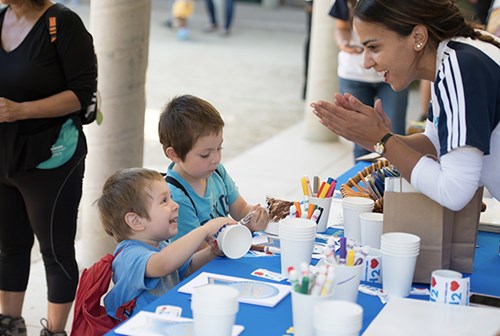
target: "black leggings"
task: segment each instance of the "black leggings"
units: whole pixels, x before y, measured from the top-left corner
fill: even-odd
[[[7,291],[22,292],[26,290],[29,276],[31,251],[35,234],[39,242],[45,268],[48,291],[48,300],[52,303],[66,303],[74,301],[79,275],[78,268],[75,257],[74,242],[75,238],[78,208],[82,193],[82,186],[87,148],[84,135],[80,134],[79,142],[75,153],[71,159],[63,165],[57,168],[44,170],[40,169],[35,169],[23,175],[0,180],[0,290]]]

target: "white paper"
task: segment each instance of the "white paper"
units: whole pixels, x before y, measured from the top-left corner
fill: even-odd
[[[193,319],[163,315],[145,311],[141,311],[125,322],[115,330],[118,334],[134,336],[194,336],[193,323]],[[244,329],[244,327],[240,325],[233,325],[232,336],[239,336]]]
[[[178,292],[192,294],[194,288],[210,284],[221,284],[231,286],[237,289],[240,293],[238,300],[239,302],[265,306],[273,307],[285,297],[290,291],[291,287],[288,285],[276,284],[248,279],[223,275],[212,273],[203,272],[183,286],[179,288]]]
[[[496,335],[500,330],[500,309],[494,308],[483,308],[467,306],[442,304],[434,303],[428,301],[400,298],[392,298],[368,327],[363,336],[398,336],[403,335],[407,336],[458,335]]]

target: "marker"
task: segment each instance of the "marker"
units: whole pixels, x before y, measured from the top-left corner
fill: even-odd
[[[334,192],[336,185],[337,181],[333,179],[332,183],[331,183],[328,191],[326,195],[326,198],[331,198]]]
[[[311,219],[315,210],[315,205],[311,203],[310,203],[308,207],[307,218],[310,219]]]
[[[317,223],[319,222],[319,218],[321,214],[321,212],[320,208],[316,208],[313,212],[313,213],[310,219],[316,222]]]
[[[300,292],[300,285],[298,281],[298,276],[297,272],[292,265],[288,269],[288,277],[293,289],[297,292]]]
[[[355,257],[355,253],[354,250],[350,249],[347,253],[347,260],[346,262],[347,266],[354,266]]]
[[[290,208],[289,212],[289,216],[292,218],[295,218],[296,216],[296,209],[295,205],[291,205]]]
[[[327,274],[325,282],[321,291],[320,295],[324,296],[329,294],[333,284],[334,278],[334,267],[329,267],[327,271]]]
[[[304,176],[306,181],[307,187],[308,196],[312,196],[313,192],[312,191],[310,180],[308,176],[306,176],[308,175]]]
[[[319,196],[324,188],[326,183],[327,182],[322,182],[319,188],[318,192],[316,196],[317,197],[319,198]]]
[[[326,280],[326,274],[322,273],[321,273],[317,276],[311,291],[311,295],[320,295],[322,288],[323,287]]]
[[[307,182],[306,180],[306,176],[305,176],[301,178],[302,191],[304,196],[308,196],[309,195],[308,190]]]
[[[319,183],[319,178],[318,176],[314,176],[313,179],[313,196],[316,197],[318,193]]]
[[[280,248],[279,248],[272,246],[265,246],[265,247],[264,251],[269,254],[281,254],[281,252]]]
[[[297,201],[295,202],[294,203],[296,210],[296,217],[300,218],[302,216],[300,202]]]
[[[346,239],[345,237],[341,237],[340,240],[340,244],[339,259],[339,263],[341,264],[345,264],[347,254],[346,245]]]
[[[325,198],[326,195],[329,189],[330,185],[331,184],[325,183],[323,188],[321,190],[319,196],[318,194],[318,198]]]

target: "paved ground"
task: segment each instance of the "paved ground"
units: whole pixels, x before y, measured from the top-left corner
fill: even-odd
[[[163,171],[168,163],[161,150],[156,133],[159,110],[168,100],[176,95],[187,93],[197,95],[213,103],[220,111],[226,123],[224,138],[224,158],[248,199],[252,202],[263,195],[246,173],[263,176],[257,169],[266,163],[273,166],[272,157],[263,159],[262,150],[283,151],[290,141],[300,140],[304,128],[300,124],[304,116],[304,103],[301,98],[303,65],[303,45],[305,37],[305,15],[302,8],[286,6],[275,9],[266,9],[257,4],[237,2],[234,28],[230,37],[222,37],[217,34],[206,34],[201,31],[207,22],[202,0],[196,0],[196,10],[190,22],[192,37],[189,41],[176,41],[174,32],[164,25],[168,10],[168,2],[163,0],[152,0],[151,30],[147,82],[147,100],[144,166]],[[39,319],[46,316],[45,295],[45,280],[41,263],[35,256],[24,312],[28,324],[30,336],[38,335],[40,328]],[[316,147],[336,154],[322,163],[320,168],[331,167],[335,174],[351,164],[352,160],[350,148],[345,145],[329,145],[321,144]],[[88,23],[89,1],[80,0],[80,5],[69,4]],[[295,189],[287,180],[280,185],[268,186],[268,191]],[[313,171],[303,166],[289,172],[294,178],[307,171],[312,175]],[[413,92],[411,106],[418,106],[418,99]],[[266,178],[274,180],[271,168]],[[278,138],[270,139],[276,134],[283,134]],[[249,192],[255,190],[255,197]],[[417,113],[417,108],[409,108]],[[251,159],[250,166],[247,159]]]

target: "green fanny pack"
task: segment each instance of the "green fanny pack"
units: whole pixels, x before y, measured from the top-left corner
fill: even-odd
[[[37,165],[37,168],[42,169],[51,169],[56,168],[61,166],[70,160],[74,154],[78,143],[79,136],[79,132],[73,122],[72,118],[69,118],[62,126],[58,138],[51,148],[52,156],[47,160]]]

